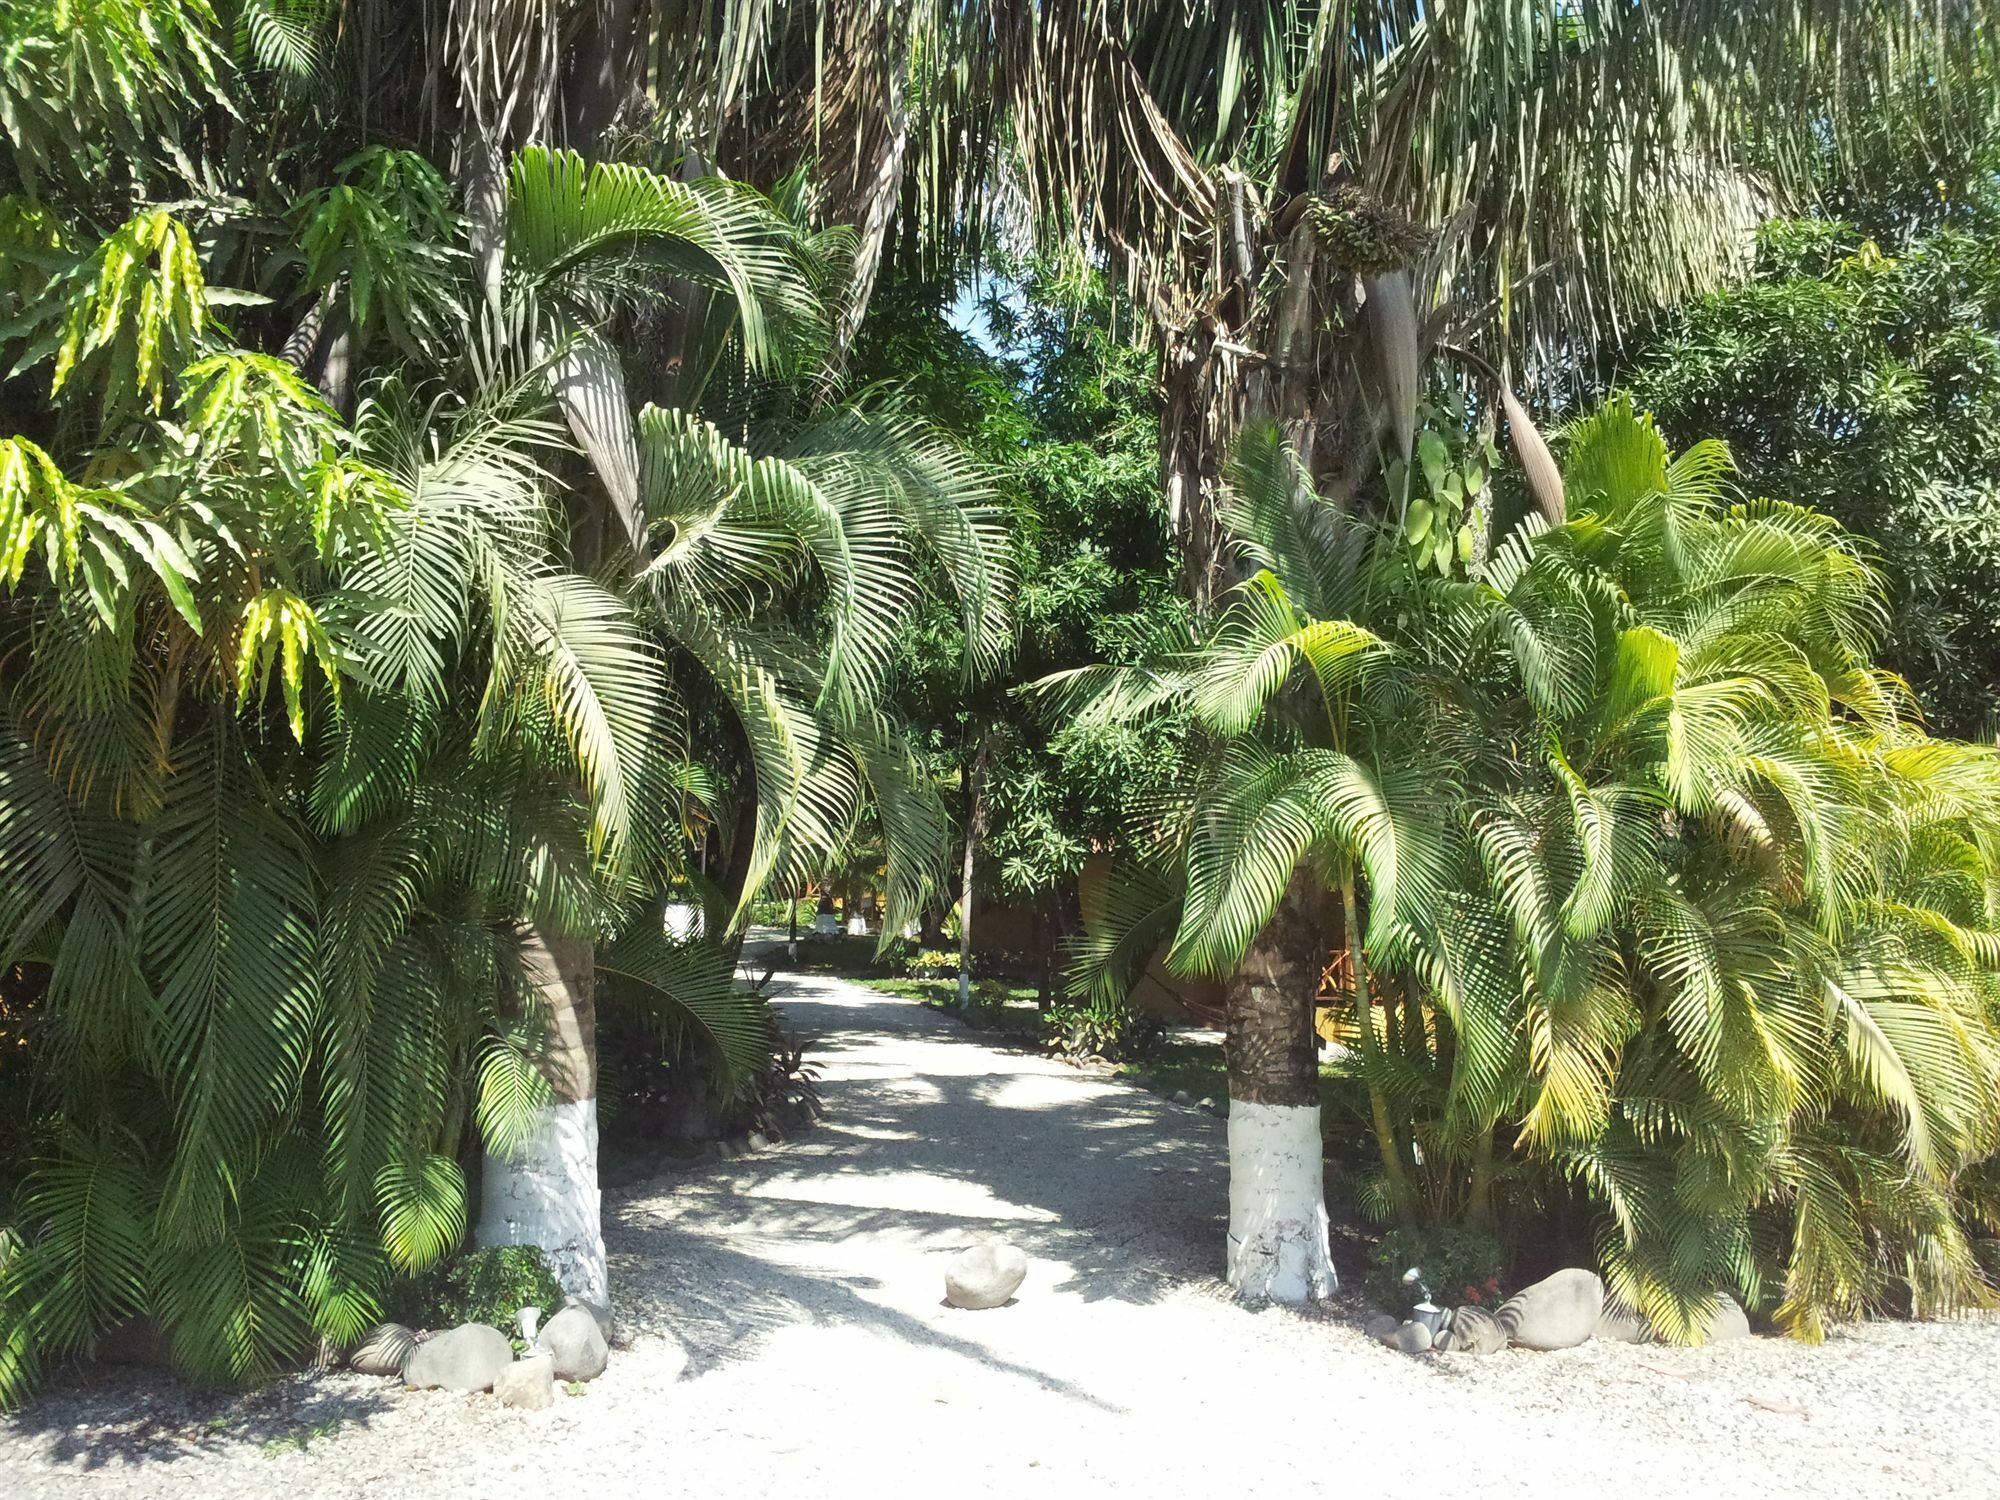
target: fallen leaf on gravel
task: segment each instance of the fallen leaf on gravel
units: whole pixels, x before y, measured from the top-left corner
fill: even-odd
[[[1762,1410],[1780,1414],[1809,1417],[1810,1413],[1806,1407],[1788,1398],[1756,1393],[1750,1393],[1745,1398],[1748,1403]]]
[[[1693,1379],[1692,1372],[1679,1368],[1655,1363],[1648,1361],[1641,1361],[1638,1367],[1657,1374],[1683,1380]]]

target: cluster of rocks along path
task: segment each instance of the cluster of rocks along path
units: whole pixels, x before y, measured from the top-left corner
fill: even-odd
[[[659,1179],[606,1201],[607,1233],[623,1343],[600,1380],[538,1413],[352,1375],[300,1377],[228,1400],[121,1373],[62,1388],[0,1429],[0,1495],[373,1496],[625,1495],[840,1496],[1301,1494],[1396,1496],[1692,1494],[1778,1497],[2000,1495],[2000,1465],[1986,1429],[2000,1403],[2000,1325],[1874,1325],[1815,1351],[1761,1338],[1703,1352],[1596,1344],[1557,1353],[1410,1359],[1367,1341],[1358,1304],[1310,1314],[1236,1308],[1217,1291],[1224,1204],[1224,1120],[1042,1058],[988,1046],[945,1016],[835,979],[780,978],[776,1000],[822,1069],[826,1116],[819,1129],[771,1151]],[[1034,1258],[1014,1304],[977,1313],[944,1306],[942,1268],[953,1251],[999,1234]]]

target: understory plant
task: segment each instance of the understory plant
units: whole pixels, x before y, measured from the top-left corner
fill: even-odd
[[[1052,1005],[1041,1013],[1043,1045],[1052,1053],[1070,1060],[1094,1059],[1110,1062],[1133,1062],[1147,1057],[1155,1048],[1165,1029],[1159,1018],[1138,1011],[1118,1001]]]
[[[531,1245],[489,1247],[467,1251],[394,1286],[388,1299],[388,1314],[412,1329],[447,1330],[468,1323],[488,1324],[509,1336],[518,1350],[524,1347],[517,1314],[525,1307],[541,1308],[544,1319],[563,1304],[564,1291],[542,1249]]]

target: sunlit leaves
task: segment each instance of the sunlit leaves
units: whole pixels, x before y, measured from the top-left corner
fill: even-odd
[[[236,650],[238,692],[247,708],[267,691],[274,666],[278,672],[286,703],[287,719],[295,739],[304,743],[303,693],[309,665],[318,664],[336,704],[341,692],[336,650],[311,604],[281,586],[269,586],[252,597],[244,607]]]
[[[182,112],[190,106],[232,108],[225,86],[226,62],[218,40],[217,15],[207,0],[20,0],[0,12],[0,128],[5,130],[23,183],[35,190],[47,175],[63,187],[97,186],[92,178],[116,171],[142,176],[187,165],[181,146]]]
[[[28,350],[15,364],[17,372],[52,358],[51,391],[59,397],[74,384],[100,396],[108,411],[120,411],[137,403],[157,411],[163,405],[166,375],[194,354],[207,322],[206,283],[187,228],[164,209],[143,210],[112,233],[92,254],[53,279],[43,297],[17,320],[12,331],[31,340]]]
[[[683,183],[624,162],[588,162],[578,153],[531,147],[515,155],[508,172],[506,274],[539,294],[565,296],[585,307],[647,295],[655,281],[638,273],[645,266],[727,292],[735,299],[744,349],[753,363],[766,363],[775,351],[772,320],[809,314],[811,302],[791,260],[784,228],[760,198],[722,181]]]
[[[489,1038],[480,1059],[475,1116],[487,1150],[499,1159],[513,1159],[541,1125],[542,1113],[555,1099],[547,1078],[538,1064],[538,1054],[546,1044],[546,1027],[538,1023],[518,1026]]]
[[[134,582],[133,565],[141,566],[157,580],[180,615],[198,633],[203,627],[192,592],[196,571],[177,537],[128,496],[118,490],[90,489],[70,483],[47,454],[24,438],[0,439],[0,578],[10,590],[19,587],[28,558],[38,550],[52,578],[62,584],[79,582],[100,623],[110,629],[127,610]]]
[[[403,1270],[421,1270],[433,1264],[457,1244],[464,1231],[466,1211],[463,1174],[452,1158],[432,1154],[392,1159],[384,1165],[375,1180],[383,1226],[383,1241],[393,1262]]]

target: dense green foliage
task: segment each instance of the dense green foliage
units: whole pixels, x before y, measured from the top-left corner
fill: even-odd
[[[1270,430],[1250,434],[1236,459],[1226,523],[1251,575],[1197,643],[1140,669],[1095,669],[1068,680],[1086,718],[1186,712],[1210,745],[1202,778],[1164,814],[1086,955],[1112,985],[1165,933],[1182,968],[1227,974],[1301,867],[1326,891],[1351,961],[1347,1036],[1372,1103],[1383,1205],[1408,1224],[1463,1215],[1482,1225],[1577,1181],[1606,1214],[1601,1252],[1615,1293],[1672,1338],[1700,1338],[1716,1287],[1727,1284],[1807,1337],[1886,1298],[1925,1310],[1964,1306],[1988,1295],[1970,1241],[1999,1222],[1991,1162],[2000,1141],[2000,761],[1991,750],[1927,738],[1900,683],[1870,664],[1885,618],[1878,577],[1833,520],[1795,505],[1733,497],[1727,449],[1710,440],[1674,458],[1648,422],[1617,402],[1577,427],[1565,456],[1571,518],[1524,524],[1483,561],[1434,570],[1395,526],[1370,526],[1311,494]]]
[[[1118,306],[1096,277],[1075,288],[1058,282],[1046,267],[1028,266],[990,287],[974,313],[979,338],[951,327],[939,290],[893,289],[854,352],[857,373],[898,373],[906,399],[919,400],[1000,474],[1011,518],[1015,585],[1014,636],[1004,666],[973,685],[963,678],[963,628],[946,609],[933,609],[898,656],[894,701],[935,779],[959,786],[985,746],[985,825],[975,883],[982,892],[1040,913],[1049,951],[1074,922],[1072,891],[1085,857],[1118,837],[1126,805],[1168,774],[1176,752],[1171,738],[1154,732],[1063,730],[1051,734],[1017,696],[1018,687],[1053,671],[1099,659],[1125,659],[1186,609],[1174,586],[1173,548],[1156,480],[1157,420],[1145,354],[1116,338]]]
[[[485,1248],[457,1256],[397,1285],[387,1307],[392,1318],[413,1329],[446,1330],[468,1323],[484,1323],[508,1335],[518,1348],[523,1346],[517,1314],[525,1307],[540,1308],[545,1319],[563,1304],[563,1290],[541,1249],[532,1245]]]
[[[1989,602],[2000,594],[2000,203],[1989,174],[1980,173],[1957,194],[1936,181],[1914,219],[1865,201],[1852,206],[1887,221],[1871,230],[1835,220],[1783,220],[1763,228],[1754,278],[1747,285],[1709,295],[1656,337],[1621,375],[1676,440],[1722,437],[1752,491],[1819,509],[1877,545],[1890,586],[1893,615],[1884,646],[1885,661],[1915,685],[1928,720],[1945,732],[1991,738],[2000,728],[2000,633]],[[1923,181],[1923,162],[1908,161],[1904,173]]]
[[[1003,640],[1007,560],[983,476],[906,414],[844,403],[822,381],[828,239],[740,186],[527,146],[504,161],[499,203],[462,218],[432,156],[379,143],[318,84],[312,47],[285,69],[203,6],[9,7],[10,65],[63,41],[94,60],[46,74],[50,108],[7,113],[5,414],[18,435],[0,441],[0,957],[10,1038],[1,1162],[11,1250],[0,1270],[0,1403],[123,1320],[154,1320],[189,1373],[244,1379],[367,1326],[392,1272],[420,1270],[455,1248],[468,1221],[464,1161],[514,1150],[550,1098],[549,1025],[521,965],[535,933],[594,937],[597,1003],[637,1007],[731,1087],[759,1087],[771,1043],[760,1011],[734,992],[725,945],[669,941],[660,901],[695,879],[722,940],[771,870],[822,859],[870,805],[882,807],[892,905],[913,911],[943,880],[943,807],[876,706],[888,660],[934,569],[976,662]],[[673,405],[632,406],[659,373],[612,347],[618,330],[694,311],[674,354],[704,372]],[[154,116],[136,138],[85,127],[139,96]],[[256,132],[280,122],[297,133],[274,160]]]
[[[1869,120],[1915,138],[1990,110],[1987,5],[1045,4],[392,5],[376,0],[15,0],[0,8],[0,1406],[120,1323],[152,1321],[192,1375],[249,1379],[366,1326],[394,1280],[441,1264],[465,1238],[474,1162],[515,1152],[562,1089],[614,1088],[650,1121],[696,1093],[776,1115],[811,1113],[811,1074],[732,981],[735,939],[760,899],[832,877],[935,941],[967,840],[986,886],[1066,930],[1086,856],[1117,848],[1131,877],[1094,917],[1078,999],[1047,1024],[1074,1051],[1125,1046],[1115,986],[1169,939],[1176,964],[1220,976],[1243,955],[1301,860],[1320,876],[1349,965],[1354,1078],[1381,1166],[1378,1205],[1405,1221],[1496,1220],[1587,1193],[1618,1292],[1682,1336],[1726,1281],[1806,1334],[1869,1303],[1956,1307],[1981,1296],[1966,1236],[1994,1218],[1993,771],[1987,755],[1925,735],[1880,646],[1944,729],[1993,728],[1994,206],[1985,176],[1953,179],[1938,210],[1908,171],[1854,173],[1849,219],[1770,225],[1751,286],[1700,304],[1631,371],[1684,453],[1617,404],[1579,426],[1566,449],[1570,500],[1486,548],[1499,437],[1532,458],[1539,440],[1504,380],[1598,369],[1600,340],[1730,280],[1754,222],[1825,180]],[[615,1056],[600,1070],[570,995],[534,965],[553,940],[581,953]],[[1017,689],[1095,661],[1093,706],[1051,729]],[[1479,399],[1418,402],[1420,364],[1441,338],[1459,342]],[[948,313],[967,280],[996,287],[975,340]],[[1718,433],[1758,499],[1736,503]],[[1880,545],[1892,608],[1856,536]]]

